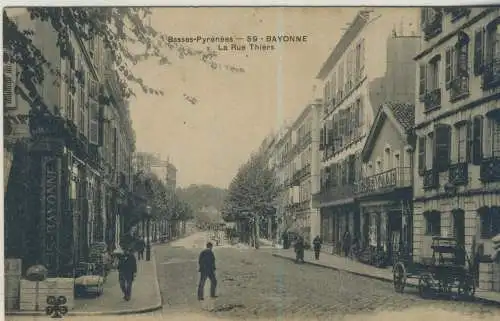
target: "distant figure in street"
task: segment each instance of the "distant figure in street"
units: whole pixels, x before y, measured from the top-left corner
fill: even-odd
[[[351,237],[349,231],[346,230],[343,237],[343,246],[344,256],[347,257],[348,257],[350,252],[351,246]]]
[[[217,282],[215,274],[216,267],[215,266],[215,257],[212,250],[213,246],[211,242],[208,242],[205,249],[200,253],[199,258],[199,266],[200,278],[198,288],[198,300],[204,300],[204,288],[207,278],[210,279],[211,286],[210,289],[210,296],[215,299],[216,295],[216,290]]]
[[[130,249],[125,249],[123,254],[120,258],[118,263],[119,279],[121,289],[124,295],[124,300],[129,301],[131,297],[132,283],[135,277],[137,270],[137,265],[135,257]]]
[[[320,253],[322,242],[319,235],[317,235],[313,241],[313,245],[315,257],[316,260],[319,260]]]
[[[140,239],[138,242],[138,260],[144,259],[144,257],[145,243],[143,239]]]
[[[298,263],[300,260],[303,264],[304,262],[304,251],[305,247],[303,238],[300,236],[298,236],[296,241],[294,245],[294,249],[296,253],[296,262]]]

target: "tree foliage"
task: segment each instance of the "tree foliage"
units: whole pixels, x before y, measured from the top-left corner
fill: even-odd
[[[159,220],[163,219],[170,220],[179,220],[186,221],[193,218],[193,211],[187,203],[179,199],[174,190],[168,189],[162,181],[155,174],[151,173],[138,172],[134,176],[134,185],[136,188],[136,193],[141,196],[148,205],[151,206],[151,215],[154,220]],[[141,217],[136,220],[137,222],[143,217]]]
[[[257,215],[261,217],[272,215],[275,211],[274,203],[279,191],[275,174],[273,170],[268,168],[266,160],[263,154],[253,154],[246,163],[241,166],[230,184],[227,198],[226,198],[222,212],[224,220],[231,221],[247,218],[252,218]]]
[[[227,195],[227,190],[225,189],[206,184],[200,185],[194,184],[184,188],[177,188],[176,192],[180,199],[187,203],[191,206],[194,211],[197,211],[205,207],[212,207],[218,210],[221,210],[223,206],[224,200]]]
[[[245,72],[242,68],[218,63],[216,59],[218,53],[210,49],[199,50],[173,42],[169,42],[166,34],[154,29],[149,23],[152,12],[150,8],[142,7],[28,7],[27,11],[31,20],[39,20],[48,22],[58,36],[57,42],[62,58],[71,57],[73,51],[70,34],[86,41],[97,39],[101,40],[110,59],[114,64],[119,76],[119,82],[123,96],[127,98],[135,94],[137,86],[146,94],[163,95],[163,90],[150,86],[140,77],[133,72],[133,66],[147,59],[154,59],[162,66],[171,64],[171,55],[175,54],[180,58],[191,56],[196,57],[214,69],[224,69],[233,72]],[[4,62],[16,62],[20,69],[21,81],[33,100],[40,96],[36,85],[42,83],[45,77],[45,70],[49,70],[52,74],[60,76],[60,71],[51,64],[41,51],[34,43],[32,38],[36,31],[19,27],[14,18],[9,16],[8,11],[4,10],[3,20],[4,48]]]

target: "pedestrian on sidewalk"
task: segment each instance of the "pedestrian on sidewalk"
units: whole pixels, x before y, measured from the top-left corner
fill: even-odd
[[[304,239],[300,236],[298,236],[296,241],[294,245],[294,249],[296,253],[296,263],[300,262],[303,263],[305,262],[304,257],[304,252],[305,248]]]
[[[130,249],[125,249],[123,255],[120,257],[118,265],[119,277],[119,281],[121,289],[124,295],[124,300],[129,301],[131,297],[132,288],[132,284],[136,275],[137,271],[137,263],[135,257]]]
[[[138,260],[144,259],[145,241],[141,238],[138,242]]]
[[[343,237],[343,247],[344,255],[345,257],[349,257],[349,253],[351,248],[351,236],[348,230],[346,230]]]
[[[198,300],[204,300],[204,288],[207,278],[210,279],[211,286],[210,289],[210,297],[214,298],[218,296],[216,296],[216,290],[217,282],[215,274],[216,267],[215,264],[215,257],[212,250],[213,246],[212,242],[208,242],[205,249],[200,253],[199,258],[199,266],[200,278],[198,286]]]
[[[315,257],[315,260],[319,260],[320,253],[321,249],[322,242],[320,237],[318,234],[313,241],[313,245]]]

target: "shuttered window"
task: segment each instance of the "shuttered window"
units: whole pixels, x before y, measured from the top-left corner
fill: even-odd
[[[422,96],[426,93],[426,65],[423,64],[419,66],[419,95]]]
[[[363,77],[364,73],[365,61],[365,39],[362,39],[360,45],[360,68],[359,70],[360,78]]]
[[[484,67],[484,59],[485,53],[484,49],[485,43],[485,30],[482,28],[475,32],[474,45],[474,74],[477,76],[481,74],[482,74]]]
[[[334,71],[332,75],[331,82],[331,95],[333,100],[335,100],[336,93],[337,87],[336,81],[337,79],[336,71]],[[333,103],[335,106],[335,101]]]
[[[321,128],[320,131],[320,144],[319,149],[320,151],[324,150],[324,142],[325,144],[324,135],[324,128]]]
[[[456,134],[457,161],[459,163],[463,163],[467,161],[467,140],[468,124],[466,123],[467,124],[462,124],[458,127],[456,129]]]
[[[452,88],[451,87],[451,82],[453,78],[454,74],[453,72],[454,58],[454,52],[455,52],[453,47],[451,47],[446,49],[445,60],[445,85],[446,89]]]
[[[419,137],[418,140],[418,171],[421,176],[424,172],[426,167],[426,138],[425,136],[423,137]]]
[[[93,100],[89,100],[89,110],[90,114],[89,125],[89,142],[94,145],[99,145],[99,106],[97,102]]]
[[[447,170],[449,166],[450,160],[451,138],[451,126],[443,124],[436,125],[436,128],[434,137],[435,147],[435,164],[437,172],[443,172]]]
[[[349,184],[353,184],[355,182],[356,176],[356,158],[354,154],[350,155],[349,154],[348,163],[348,182]]]
[[[4,106],[9,109],[16,108],[17,104],[17,100],[15,92],[15,89],[17,81],[17,67],[16,63],[10,62],[5,62],[4,65],[4,69],[3,73],[4,81],[3,87],[4,93]]]
[[[483,130],[483,117],[479,115],[474,117],[472,123],[472,128],[471,149],[470,147],[471,155],[471,160],[474,165],[480,165],[483,155],[483,150],[482,146],[483,142],[482,136]]]

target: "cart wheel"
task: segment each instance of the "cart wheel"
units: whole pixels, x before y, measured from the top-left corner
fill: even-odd
[[[419,294],[422,298],[426,298],[429,296],[431,288],[430,279],[429,281],[429,276],[425,274],[419,276],[419,280],[418,285]]]
[[[405,266],[400,262],[399,262],[397,263],[396,263],[393,269],[393,279],[394,287],[395,291],[399,293],[403,293],[406,283],[407,278]]]
[[[458,289],[458,294],[464,296],[468,298],[470,298],[474,297],[475,293],[475,282],[474,278],[470,276],[466,276],[460,283]]]

